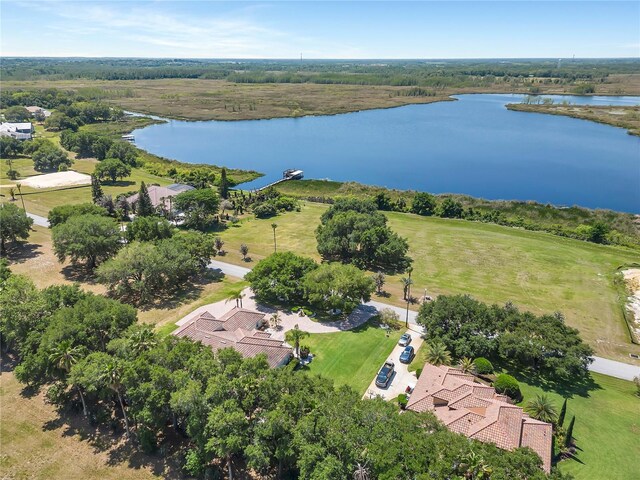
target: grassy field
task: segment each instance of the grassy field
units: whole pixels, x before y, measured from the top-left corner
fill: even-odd
[[[256,84],[234,83],[223,80],[193,79],[122,80],[114,81],[92,80],[67,80],[3,81],[3,87],[8,90],[24,89],[55,88],[78,91],[99,91],[102,99],[125,109],[177,119],[198,120],[233,120],[335,114],[375,108],[386,108],[415,103],[427,103],[448,99],[451,94],[476,93],[529,93],[534,83],[539,93],[558,94],[572,94],[576,85],[545,83],[544,79],[513,77],[508,84],[496,78],[493,83],[482,82],[476,86],[437,89],[437,96],[431,97],[399,96],[401,92],[411,87],[360,85],[340,85],[304,83],[276,83]],[[606,82],[597,84],[597,95],[631,95],[640,93],[640,75],[626,74],[608,75]]]
[[[587,395],[571,391],[571,386],[567,386],[570,392],[564,394],[569,398],[565,423],[565,428],[572,416],[576,416],[574,435],[578,449],[578,453],[575,459],[570,459],[560,462],[561,471],[573,475],[576,480],[629,479],[638,478],[640,453],[640,398],[634,394],[635,388],[631,382],[593,373],[592,377],[594,385]],[[518,378],[524,398],[524,402],[543,392],[541,387],[528,385],[525,379]],[[545,391],[554,400],[559,412],[563,399],[560,393],[553,391]]]
[[[385,330],[379,327],[375,321],[371,320],[362,326],[350,331],[322,334],[313,334],[301,342],[302,345],[308,345],[314,357],[312,362],[305,368],[309,373],[322,375],[333,380],[338,385],[348,385],[361,394],[365,394],[368,387],[380,368],[391,352],[402,334],[401,330],[392,331],[388,338]]]
[[[597,222],[604,222],[612,228],[633,238],[640,238],[640,224],[636,215],[629,213],[617,212],[609,210],[596,210],[573,206],[569,208],[560,208],[550,205],[528,201],[506,200],[488,200],[460,194],[441,194],[435,196],[439,199],[452,198],[458,201],[466,208],[470,208],[482,212],[498,212],[510,220],[523,219],[544,227],[560,225],[566,228],[573,229],[584,224],[591,224]],[[383,187],[366,185],[355,182],[342,182],[323,180],[302,180],[279,183],[275,188],[283,194],[305,199],[312,199],[316,201],[343,196],[351,195],[361,198],[374,199],[378,194],[383,193],[389,197],[392,202],[397,202],[402,198],[407,206],[411,206],[415,192],[410,190],[387,189]]]
[[[23,395],[23,386],[15,378],[12,372],[3,371],[0,386],[0,402],[2,406],[0,413],[0,478],[16,480],[38,479],[45,480],[143,480],[163,477],[163,468],[153,464],[154,459],[143,455],[129,457],[131,450],[123,447],[120,439],[109,435],[97,435],[79,420],[70,424],[60,420],[54,406],[45,402],[43,395],[31,396]]]
[[[414,259],[413,294],[418,297],[427,294],[469,294],[483,301],[501,303],[512,301],[521,308],[540,314],[560,310],[566,315],[567,323],[579,329],[584,337],[601,356],[629,362],[628,352],[640,353],[640,346],[630,344],[627,328],[622,317],[620,292],[614,283],[617,268],[640,260],[638,253],[623,248],[598,245],[545,234],[486,224],[455,220],[422,217],[410,214],[388,213],[390,227],[409,240],[410,254]],[[278,250],[289,250],[318,259],[314,232],[326,205],[305,203],[300,212],[287,213],[271,219],[246,218],[239,224],[220,233],[228,253],[220,260],[250,267],[273,251],[272,223],[277,223]],[[389,296],[380,300],[403,306],[400,276],[388,276],[385,288]],[[239,252],[240,243],[248,244],[251,262],[244,262]]]
[[[525,104],[520,103],[507,105],[508,109],[517,111],[538,113],[567,116],[596,122],[627,129],[630,135],[640,136],[640,107],[636,106],[602,106],[580,105],[547,105]]]

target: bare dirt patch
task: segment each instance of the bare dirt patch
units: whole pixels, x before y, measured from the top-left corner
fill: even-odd
[[[640,268],[633,268],[622,271],[622,273],[626,284],[629,291],[629,295],[627,301],[627,309],[630,314],[631,319],[630,326],[631,329],[636,341],[640,341]]]
[[[37,189],[83,185],[87,185],[91,184],[91,177],[85,174],[73,171],[67,171],[28,177],[21,181],[22,185]]]

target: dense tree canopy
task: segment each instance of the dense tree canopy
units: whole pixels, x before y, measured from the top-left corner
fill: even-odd
[[[591,360],[592,350],[581,339],[577,330],[567,326],[560,314],[536,316],[528,312],[519,312],[511,303],[503,307],[495,305],[488,306],[468,296],[439,296],[435,301],[423,304],[417,318],[418,323],[424,326],[430,339],[440,339],[455,358],[470,357],[487,357],[518,362],[524,369],[544,372],[546,376],[557,379],[580,378],[587,374],[587,368]]]
[[[33,161],[34,169],[38,171],[61,171],[65,170],[72,165],[72,161],[63,150],[54,146],[43,146],[33,153],[32,157]]]
[[[129,166],[136,166],[137,162],[138,153],[137,149],[133,145],[128,142],[122,141],[114,141],[106,153],[107,158],[114,158],[119,160],[123,163]]]
[[[19,208],[13,203],[2,203],[0,206],[0,252],[6,251],[6,243],[10,241],[14,242],[18,239],[27,239],[29,235],[31,225],[33,224],[33,219],[27,216],[25,211]]]
[[[120,160],[115,158],[107,158],[96,165],[93,175],[97,177],[101,181],[108,179],[115,183],[118,179],[122,179],[131,175],[131,168]]]
[[[173,234],[174,228],[165,218],[154,216],[145,217],[137,216],[132,222],[127,225],[126,237],[129,242],[138,241],[144,242],[160,240],[171,237]]]
[[[316,236],[318,243],[318,251],[326,260],[338,260],[343,262],[352,263],[361,268],[391,272],[403,271],[410,265],[411,259],[407,256],[408,244],[406,240],[395,233],[386,225],[387,220],[384,215],[376,211],[376,205],[372,202],[349,198],[337,200],[321,217],[321,222],[316,231]]]
[[[257,263],[255,267],[244,278],[250,282],[252,289],[259,298],[264,300],[300,303],[304,301],[305,295],[303,280],[306,274],[319,267],[312,259],[296,255],[290,252],[283,252],[273,254]]]
[[[183,192],[176,196],[174,200],[174,207],[184,214],[184,225],[189,228],[194,228],[200,230],[205,230],[213,224],[215,215],[218,213],[219,203],[219,197],[215,191],[209,188],[203,188]]]
[[[26,122],[30,120],[31,116],[30,112],[26,108],[22,106],[13,106],[6,109],[3,113],[4,117],[7,122]]]
[[[98,268],[97,275],[100,282],[106,284],[111,294],[134,304],[143,304],[162,297],[184,285],[192,276],[196,275],[204,269],[214,254],[214,241],[212,237],[197,233],[180,235],[162,240],[155,244],[148,242],[133,242],[125,247],[112,259],[106,262]]]
[[[119,250],[121,237],[117,223],[112,218],[91,214],[71,216],[66,222],[56,226],[52,230],[52,235],[54,250],[58,258],[62,262],[69,258],[74,265],[84,261],[89,269],[95,268],[97,264],[113,256]]]
[[[97,205],[90,203],[82,203],[80,204],[68,204],[54,207],[49,211],[48,218],[50,227],[52,228],[67,221],[70,217],[89,214],[93,215],[107,216],[108,214],[107,210]]]
[[[373,279],[357,268],[351,265],[344,265],[337,263],[321,265],[304,276],[304,285],[306,297],[310,303],[323,310],[336,309],[349,313],[363,301],[369,301],[375,287]]]

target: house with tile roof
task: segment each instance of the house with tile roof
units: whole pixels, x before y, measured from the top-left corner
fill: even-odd
[[[217,318],[207,311],[197,314],[172,333],[178,337],[186,337],[209,346],[215,351],[224,348],[233,348],[246,358],[251,358],[261,354],[265,355],[269,366],[273,368],[285,365],[290,361],[292,349],[281,340],[274,339],[268,332],[264,332],[258,329],[265,318],[265,314],[255,311],[236,307],[225,314]]]
[[[528,416],[521,408],[510,403],[508,397],[498,394],[493,387],[476,382],[474,377],[455,368],[444,366],[437,366],[426,363],[409,400],[406,409],[418,412],[432,411],[439,420],[452,431],[483,442],[492,443],[505,450],[512,450],[521,447],[529,447],[539,455],[542,460],[544,471],[548,473],[551,468],[552,446],[553,433],[551,424],[539,421]]]
[[[156,185],[148,186],[147,190],[153,206],[155,209],[164,204],[164,208],[167,210],[172,211],[172,199],[179,194],[194,189],[191,185],[174,183],[165,187]],[[139,192],[130,196],[126,200],[131,206],[138,202]]]

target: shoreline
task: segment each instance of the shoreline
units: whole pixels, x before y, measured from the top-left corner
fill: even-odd
[[[628,135],[640,137],[640,106],[612,106],[590,105],[566,105],[552,104],[548,105],[540,104],[510,103],[506,105],[507,110],[528,113],[533,113],[562,116],[588,121],[626,130]],[[638,117],[629,123],[620,118],[625,116],[627,111]],[[594,111],[603,111],[602,116],[598,117]],[[623,114],[613,114],[612,111],[618,111]],[[609,113],[604,111],[609,109]]]

